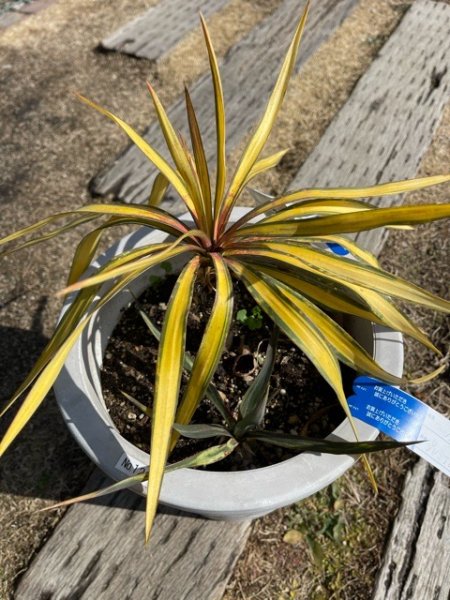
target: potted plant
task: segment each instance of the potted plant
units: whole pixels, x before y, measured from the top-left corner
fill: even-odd
[[[384,346],[377,332],[364,343],[363,327],[344,328],[338,315],[345,314],[366,322],[366,332],[376,326],[409,335],[436,350],[426,336],[396,307],[392,298],[415,302],[436,310],[449,311],[450,303],[382,269],[374,257],[342,234],[384,226],[409,226],[450,216],[450,204],[381,208],[360,199],[411,191],[450,180],[448,175],[389,183],[360,189],[303,189],[269,200],[249,211],[236,208],[240,195],[253,178],[276,165],[286,152],[260,158],[287,89],[307,15],[307,7],[301,18],[264,113],[242,155],[236,171],[228,178],[225,143],[225,114],[219,69],[206,24],[202,22],[213,82],[216,112],[217,158],[214,190],[194,109],[187,89],[186,102],[192,149],[173,128],[154,89],[148,86],[174,165],[168,163],[125,122],[89,100],[80,99],[117,123],[158,169],[147,205],[119,204],[94,204],[48,217],[1,240],[2,245],[33,233],[39,234],[12,249],[36,244],[88,221],[94,225],[75,250],[66,288],[67,302],[55,332],[34,367],[5,410],[28,392],[0,445],[0,455],[4,453],[39,406],[55,381],[60,404],[72,430],[77,413],[83,420],[82,445],[112,476],[132,475],[102,491],[85,496],[90,497],[133,485],[147,485],[146,539],[150,534],[163,482],[162,499],[170,505],[176,497],[194,498],[177,505],[212,516],[256,516],[313,492],[341,474],[353,462],[350,456],[398,446],[398,441],[375,442],[376,429],[355,426],[348,407],[339,362],[357,371],[396,385],[401,385],[401,338],[395,332]],[[102,401],[98,375],[107,339],[124,308],[148,286],[149,271],[170,260],[178,272],[160,331],[145,313],[149,334],[159,339],[153,398],[142,408],[151,422],[151,461],[118,435]],[[333,390],[347,418],[330,439],[316,439],[268,430],[263,427],[269,382],[280,332],[306,354]],[[211,382],[225,347],[233,321],[234,282],[238,281],[273,324],[264,362],[233,413]],[[244,446],[251,448],[258,443],[289,449],[299,456],[274,466],[242,473],[199,472],[182,468],[213,464]],[[203,327],[203,335],[194,358],[185,354],[186,326],[196,285],[202,287],[211,307]],[[138,232],[127,237],[92,264],[104,229],[125,224],[138,225]],[[173,463],[169,455],[180,437],[212,440],[211,446]],[[181,219],[158,207],[170,183],[189,211]],[[205,395],[221,417],[221,423],[190,423]],[[203,497],[223,496],[222,490],[229,491],[222,513],[216,514]],[[64,224],[43,236],[39,230],[64,218]],[[255,488],[263,497],[257,508],[248,502]],[[400,362],[393,370],[388,359],[379,352],[393,353]],[[330,253],[329,245],[337,244],[352,256]],[[188,372],[188,381],[180,395],[182,372]],[[275,502],[268,499],[272,488],[280,492]],[[304,489],[292,492],[293,481],[298,481]],[[102,463],[112,458],[113,467]]]

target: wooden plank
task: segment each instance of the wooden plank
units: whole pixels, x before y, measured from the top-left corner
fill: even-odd
[[[101,48],[108,51],[118,51],[130,55],[151,60],[156,60],[160,58],[179,42],[185,35],[198,25],[198,14],[200,10],[206,16],[213,14],[227,4],[230,0],[161,0],[157,5],[124,25],[100,43]]]
[[[255,123],[265,106],[286,48],[286,43],[280,44],[279,40],[289,40],[302,8],[298,0],[285,0],[275,12],[264,20],[244,38],[229,51],[221,63],[221,68],[227,112],[227,150],[236,146]],[[149,162],[135,146],[128,149],[108,168],[97,176],[90,185],[90,190],[97,195],[113,195],[117,198],[129,202],[144,202],[148,195],[154,170]],[[355,4],[357,0],[323,0],[313,3],[310,16],[301,47],[297,70],[332,32],[336,29]],[[191,91],[205,142],[205,149],[209,160],[212,165],[215,158],[215,132],[214,105],[209,74],[204,74]],[[185,100],[181,99],[169,109],[169,115],[176,128],[186,133]],[[157,123],[153,123],[144,135],[167,158],[167,151]]]
[[[445,104],[449,100],[450,78],[450,8],[447,4],[418,0],[409,10],[395,32],[385,44],[369,69],[359,81],[350,98],[323,136],[315,149],[302,166],[290,188],[321,186],[357,186],[414,177],[420,162],[432,138]],[[381,248],[386,234],[375,230],[355,237],[373,251]],[[373,200],[381,206],[388,206],[400,202],[398,196]]]
[[[170,510],[163,510],[157,515],[150,544],[144,547],[144,500],[129,492],[104,498],[104,503],[78,505],[71,507],[20,582],[15,593],[15,600],[45,599],[50,600],[93,600],[121,600],[143,598],[147,600],[220,600],[230,573],[245,544],[249,531],[249,522],[228,522],[210,521]],[[96,471],[85,488],[91,490],[108,485],[108,479]]]
[[[448,478],[431,467],[421,459],[407,476],[402,495],[402,503],[394,524],[384,555],[384,559],[377,578],[373,600],[400,600],[416,599],[448,600],[450,595],[450,490]]]

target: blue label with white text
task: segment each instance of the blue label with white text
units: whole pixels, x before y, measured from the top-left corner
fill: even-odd
[[[375,427],[384,433],[399,441],[417,441],[428,411],[428,406],[404,391],[366,376],[359,376],[354,380],[353,387],[354,395],[348,398],[349,407],[353,416]]]

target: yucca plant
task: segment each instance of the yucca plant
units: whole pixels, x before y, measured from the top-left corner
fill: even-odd
[[[234,173],[228,178],[226,159],[226,118],[218,63],[206,25],[201,18],[214,89],[217,143],[214,187],[205,155],[202,138],[189,92],[185,91],[191,148],[172,126],[155,90],[148,87],[173,162],[173,166],[120,118],[81,96],[81,100],[116,122],[158,170],[147,205],[113,203],[93,204],[50,216],[1,240],[2,245],[35,233],[39,234],[2,253],[37,244],[87,222],[95,224],[93,230],[82,238],[75,250],[65,294],[78,292],[30,374],[16,392],[2,414],[27,392],[22,404],[0,444],[0,455],[4,453],[37,409],[57,377],[72,346],[97,310],[146,271],[165,261],[184,255],[186,261],[173,289],[161,331],[143,314],[152,334],[159,339],[154,396],[143,409],[151,416],[151,460],[148,471],[84,498],[129,486],[134,482],[148,480],[146,538],[150,535],[164,472],[178,467],[208,464],[225,457],[239,446],[253,440],[287,447],[295,451],[310,450],[358,454],[396,446],[397,442],[332,442],[278,434],[261,430],[279,330],[306,354],[332,388],[350,421],[351,417],[343,388],[339,361],[360,372],[396,385],[404,382],[384,370],[329,314],[345,313],[398,330],[438,352],[426,335],[395,306],[394,299],[414,302],[439,311],[450,312],[450,303],[382,269],[374,256],[343,235],[383,226],[406,228],[450,216],[450,204],[379,208],[366,199],[406,192],[449,181],[450,174],[360,188],[300,189],[261,204],[234,223],[230,221],[233,209],[244,189],[255,176],[277,165],[285,151],[261,159],[262,152],[279,111],[293,69],[309,7],[305,7],[263,115],[246,146]],[[233,278],[241,282],[274,325],[264,365],[241,401],[238,418],[232,417],[211,382],[224,348],[233,316]],[[166,242],[144,246],[118,255],[88,276],[82,276],[95,256],[104,230],[123,224],[159,229],[169,235]],[[196,280],[206,284],[215,298],[196,357],[185,354],[186,324]],[[228,437],[225,441],[176,464],[168,465],[169,454],[180,434],[191,437]],[[193,227],[159,207],[169,185],[180,195],[193,222]],[[189,424],[199,404],[208,395],[223,416],[223,425]],[[330,243],[339,244],[351,253],[352,258],[334,255],[325,248]],[[189,372],[189,381],[180,399],[181,376],[184,369]],[[40,230],[61,220],[65,223],[43,235]]]

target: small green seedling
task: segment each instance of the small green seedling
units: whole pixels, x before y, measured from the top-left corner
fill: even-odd
[[[259,306],[255,306],[249,315],[247,309],[242,309],[237,312],[236,317],[237,321],[242,324],[247,326],[249,330],[254,330],[261,329],[263,322],[263,315]]]

